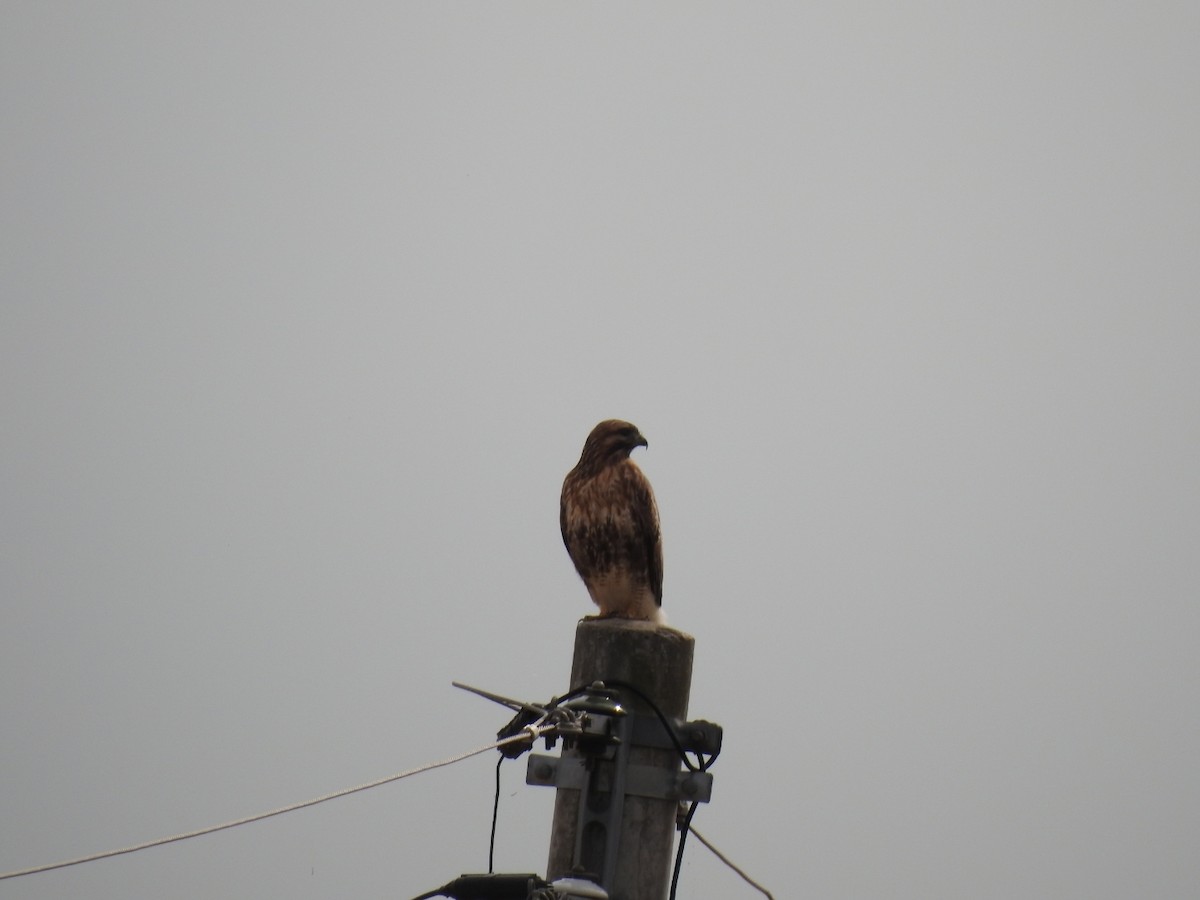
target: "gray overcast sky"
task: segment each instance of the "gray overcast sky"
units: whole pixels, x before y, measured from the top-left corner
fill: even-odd
[[[132,844],[307,799],[486,743],[505,711],[449,688],[452,678],[536,700],[567,689],[574,622],[591,608],[557,535],[557,493],[591,425],[610,415],[634,420],[651,442],[637,457],[658,491],[666,551],[665,610],[697,643],[691,712],[727,728],[712,801],[694,824],[782,898],[1182,898],[1200,884],[1199,410],[1200,10],[1195,3],[467,4],[7,3],[0,10],[0,396],[5,435],[0,450],[0,871]],[[223,834],[3,884],[4,898],[409,897],[486,864],[493,761],[489,757]],[[504,769],[497,868],[544,869],[552,792],[524,786],[521,762]],[[680,900],[754,896],[698,844],[686,855]]]

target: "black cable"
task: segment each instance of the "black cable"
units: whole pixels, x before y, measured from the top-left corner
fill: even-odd
[[[705,761],[699,751],[695,751],[697,759],[697,764],[693,764],[686,756],[687,752],[684,748],[674,726],[653,700],[635,686],[626,682],[614,680],[604,682],[605,685],[632,692],[650,707],[661,722],[683,763],[691,772],[706,771],[713,763],[720,752],[714,753]]]
[[[498,809],[500,794],[500,769],[503,762],[506,757],[502,754],[497,761],[495,776],[495,790],[488,859],[488,873],[491,874],[494,870],[494,852],[498,815]]]
[[[688,758],[676,731],[673,725],[657,705],[643,692],[633,685],[622,681],[605,681],[606,686],[611,686],[621,689],[630,691],[651,707],[665,729],[684,765],[691,771],[698,771]]]
[[[697,802],[692,802],[689,807],[680,826],[680,832],[669,895],[669,900],[675,900],[676,890],[681,868],[684,846],[690,827],[691,820],[698,806]]]
[[[591,683],[588,683],[572,690],[560,697],[552,698],[546,705],[546,710],[553,710],[567,701],[575,698],[587,692],[591,689]]]

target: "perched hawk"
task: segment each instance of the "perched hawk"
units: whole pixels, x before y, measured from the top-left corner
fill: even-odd
[[[587,438],[579,462],[564,479],[560,504],[560,525],[564,544],[602,617],[619,617],[661,622],[662,558],[658,513],[651,486],[637,465],[629,458],[632,450],[649,444],[634,425],[620,420],[605,420],[596,425]]]

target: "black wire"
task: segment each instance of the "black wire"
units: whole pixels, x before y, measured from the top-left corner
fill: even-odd
[[[561,697],[553,698],[546,705],[546,710],[553,710],[565,702],[586,693],[591,688],[591,682],[571,690]]]
[[[688,758],[674,726],[657,705],[643,692],[635,686],[626,682],[614,680],[604,682],[605,685],[632,692],[650,707],[662,724],[686,768],[693,772],[700,771],[706,771],[713,763],[720,753],[713,753],[707,760],[703,760],[700,752],[696,751],[697,764],[693,764]]]
[[[698,806],[697,802],[692,802],[689,807],[680,826],[680,832],[669,895],[669,900],[675,900],[676,890],[681,868],[684,846],[690,827],[691,820]]]
[[[635,686],[626,682],[618,681],[605,682],[606,686],[610,685],[619,689],[628,690],[633,693],[649,706],[659,719],[676,749],[685,766],[691,771],[697,771],[696,766],[687,758],[686,753],[672,723],[667,718],[658,706],[648,696]]]
[[[495,776],[495,790],[488,860],[488,873],[492,874],[494,870],[494,852],[498,815],[498,809],[500,793],[500,768],[506,756],[501,755],[497,761]]]

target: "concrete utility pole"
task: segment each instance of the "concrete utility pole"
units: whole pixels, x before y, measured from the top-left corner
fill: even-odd
[[[690,692],[694,638],[674,629],[645,622],[617,619],[587,619],[578,623],[570,685],[574,688],[603,681],[607,694],[598,689],[581,698],[602,732],[589,748],[582,739],[567,744],[560,757],[531,754],[526,781],[557,787],[547,878],[588,877],[602,886],[613,900],[661,900],[666,897],[672,859],[672,849],[680,800],[708,800],[712,778],[705,772],[682,771],[680,755],[653,711],[634,691],[608,688],[613,682],[628,684],[652,700],[675,727],[684,728]],[[720,728],[697,722],[682,738],[685,744],[695,741],[720,744]]]

